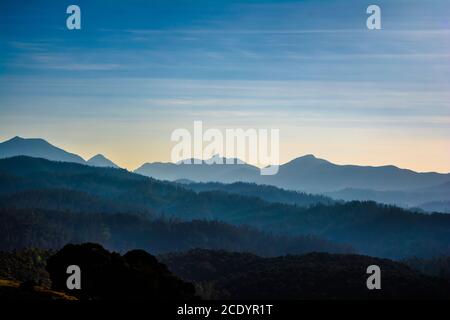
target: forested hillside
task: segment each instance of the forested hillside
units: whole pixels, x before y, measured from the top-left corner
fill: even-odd
[[[221,191],[245,196],[256,197],[268,202],[289,204],[301,206],[309,206],[317,204],[334,204],[336,201],[326,196],[309,194],[302,192],[287,190],[268,185],[259,185],[254,183],[234,182],[236,183],[227,184],[214,182],[200,183],[188,182],[190,183],[181,183],[185,188],[193,190],[197,192],[214,191]]]
[[[151,220],[144,216],[125,214],[93,214],[64,212],[41,210],[28,210],[0,209],[0,250],[9,251],[15,249],[34,247],[48,249],[58,249],[69,243],[95,242],[104,245],[107,249],[123,252],[134,249],[139,248],[155,254],[188,250],[194,248],[224,249],[234,251],[241,251],[252,252],[265,256],[271,256],[287,254],[299,254],[313,251],[332,252],[354,252],[350,246],[334,244],[313,236],[300,236],[292,237],[272,235],[249,227],[238,227],[216,221],[203,221],[197,220],[187,222],[161,219]]]
[[[282,257],[264,258],[249,254],[233,253],[221,251],[201,250],[193,250],[186,253],[168,255],[160,258],[173,273],[185,280],[197,283],[198,291],[204,298],[237,299],[393,299],[432,299],[436,298],[447,299],[450,295],[450,283],[443,279],[427,276],[400,263],[389,260],[357,255],[345,255],[321,253],[314,253],[298,256],[291,255]],[[366,270],[369,265],[378,265],[382,271],[382,290],[367,290],[366,285],[367,274]]]
[[[450,216],[443,214],[426,215],[391,206],[381,205],[374,202],[354,202],[310,205],[306,207],[265,201],[261,198],[220,191],[195,192],[175,183],[164,182],[145,177],[119,169],[105,168],[97,168],[71,163],[53,162],[41,159],[22,157],[17,157],[0,160],[0,206],[4,208],[5,217],[13,218],[17,213],[11,214],[11,209],[27,209],[29,213],[36,209],[91,213],[125,213],[142,215],[154,219],[160,216],[187,222],[194,220],[215,220],[238,226],[245,225],[279,235],[292,237],[312,235],[338,243],[352,246],[357,252],[375,256],[395,258],[404,258],[413,256],[426,257],[450,254]],[[67,236],[61,235],[62,241],[67,241]],[[74,234],[79,231],[72,228]],[[100,237],[101,233],[94,236]]]

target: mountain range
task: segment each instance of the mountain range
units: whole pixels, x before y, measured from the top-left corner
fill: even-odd
[[[407,208],[420,208],[428,212],[436,211],[445,212],[450,212],[450,174],[431,172],[421,173],[392,166],[378,166],[338,165],[311,155],[305,155],[280,166],[277,174],[272,176],[261,176],[258,168],[244,163],[233,165],[208,164],[204,162],[198,164],[146,163],[134,172],[158,179],[181,182],[188,185],[192,183],[225,183],[232,184],[238,182],[255,183],[259,185],[269,185],[284,189],[317,194],[322,194],[337,200],[370,200],[382,203],[398,205]],[[210,184],[202,187],[214,187]]]
[[[191,159],[191,163],[199,162],[201,164],[171,163],[156,162],[143,164],[133,172],[160,180],[209,183],[207,182],[226,183],[244,182],[262,185],[273,186],[284,189],[325,195],[337,200],[371,200],[388,204],[393,204],[408,208],[415,207],[431,212],[433,211],[450,212],[450,174],[431,172],[421,173],[392,166],[377,166],[338,165],[323,159],[317,158],[313,155],[304,155],[280,166],[277,174],[272,176],[260,176],[260,169],[233,158],[234,164],[210,164],[206,161]],[[5,158],[20,155],[43,158],[54,161],[72,162],[94,166],[119,168],[112,161],[99,154],[86,161],[82,157],[54,146],[42,139],[27,139],[16,137],[0,144],[0,158]]]
[[[368,189],[380,191],[401,190],[411,190],[439,185],[450,181],[450,174],[444,174],[432,172],[420,173],[392,166],[377,166],[337,165],[326,160],[317,158],[313,155],[304,155],[280,166],[277,174],[270,176],[261,176],[258,168],[244,163],[236,165],[207,164],[205,160],[201,164],[146,163],[134,172],[159,179],[172,180],[186,179],[196,182],[221,182],[225,183],[236,182],[251,182],[261,184],[272,185],[286,189],[317,193],[332,192],[346,188],[363,189]]]

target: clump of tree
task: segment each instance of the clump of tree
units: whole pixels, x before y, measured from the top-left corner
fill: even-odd
[[[175,299],[188,300],[197,299],[193,285],[178,278],[171,273],[164,264],[158,262],[154,256],[142,250],[133,250],[128,252],[123,256],[118,253],[106,251],[101,245],[90,243],[77,245],[69,244],[48,259],[46,268],[50,276],[53,290],[64,291],[83,299]],[[69,290],[66,283],[68,278],[67,269],[71,264],[79,267],[81,271],[81,288]]]
[[[44,287],[50,287],[49,275],[45,269],[47,259],[54,253],[50,250],[46,250],[37,248],[27,248],[20,250],[14,250],[10,252],[0,251],[0,278],[19,281],[24,283],[33,282]]]

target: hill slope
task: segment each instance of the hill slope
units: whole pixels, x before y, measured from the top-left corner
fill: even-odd
[[[136,248],[141,248],[156,254],[187,250],[194,248],[225,249],[235,251],[247,251],[266,256],[271,256],[292,253],[303,253],[315,251],[324,252],[355,252],[348,246],[335,244],[316,237],[295,237],[277,236],[246,227],[239,227],[216,221],[192,221],[186,222],[161,220],[163,219],[151,220],[145,217],[128,214],[110,214],[72,213],[59,211],[0,209],[0,250],[6,251],[34,247],[46,249],[58,249],[68,243],[93,242],[99,243],[112,250],[122,252]]]
[[[394,204],[406,207],[419,207],[424,210],[431,212],[435,211],[444,212],[450,212],[448,203],[450,198],[450,182],[445,183],[424,188],[417,188],[409,190],[391,191],[378,191],[367,189],[356,189],[348,188],[333,192],[325,193],[330,197],[347,201],[352,200],[357,200],[366,201],[370,200],[388,204]]]
[[[262,258],[251,254],[204,250],[193,250],[186,253],[168,255],[160,257],[173,273],[185,280],[197,283],[200,293],[206,298],[233,299],[374,299],[432,299],[436,298],[445,299],[450,299],[450,283],[444,280],[427,276],[400,263],[389,260],[357,255],[345,255],[321,253],[312,253],[300,256],[286,256],[270,258]],[[366,270],[369,265],[378,265],[381,270],[381,290],[367,290],[366,281],[368,277]]]
[[[60,291],[51,290],[47,288],[40,286],[24,287],[20,282],[12,280],[0,279],[0,301],[16,301],[20,300],[35,301],[56,301],[54,300],[71,301],[78,300],[77,298]]]
[[[212,182],[206,183],[197,183],[181,181],[177,181],[177,183],[182,183],[182,186],[186,188],[197,192],[214,191],[220,191],[229,193],[238,194],[243,196],[256,197],[268,202],[275,203],[279,203],[302,206],[310,206],[318,204],[334,204],[334,200],[326,196],[309,194],[296,191],[286,190],[272,186],[266,185],[259,185],[252,183],[235,182],[230,184],[216,183]]]

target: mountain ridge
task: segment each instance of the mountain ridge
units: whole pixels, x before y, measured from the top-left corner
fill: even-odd
[[[440,193],[439,197],[433,195],[428,198],[424,198],[421,203],[446,200],[442,190],[447,190],[446,184],[450,182],[450,174],[431,172],[419,172],[390,165],[376,166],[344,165],[336,164],[324,159],[318,158],[311,154],[306,154],[281,165],[277,174],[272,176],[260,176],[260,169],[237,159],[230,159],[237,164],[207,164],[211,160],[226,161],[218,154],[207,160],[199,160],[201,164],[179,164],[168,162],[146,162],[133,172],[158,179],[171,181],[186,180],[205,183],[209,182],[228,183],[242,182],[273,186],[285,189],[309,193],[329,194],[334,193],[333,197],[337,199],[352,200],[372,200],[406,206],[419,204],[414,202],[385,200],[376,192],[410,192],[416,189],[435,188],[435,193]],[[40,138],[34,138],[28,139],[17,136],[0,144],[0,158],[22,155],[42,158],[54,161],[74,162],[94,166],[119,168],[116,164],[100,153],[85,161],[82,157],[55,146]],[[362,190],[367,190],[369,195],[361,198]],[[349,190],[358,190],[350,193]]]
[[[271,176],[261,176],[259,168],[245,163],[236,165],[234,169],[227,165],[208,165],[204,161],[200,164],[179,164],[158,162],[154,163],[146,163],[138,168],[133,172],[159,179],[173,181],[185,179],[197,182],[217,182],[224,183],[245,182],[269,185],[291,190],[314,193],[333,192],[348,188],[357,189],[369,189],[378,191],[404,190],[431,187],[450,182],[450,173],[424,172],[419,172],[390,165],[376,166],[344,165],[335,164],[327,160],[318,158],[313,155],[309,154],[294,159],[279,166],[278,174]],[[224,173],[228,176],[223,177]]]
[[[120,168],[116,164],[101,154],[98,154],[86,161],[85,159],[78,155],[67,151],[50,143],[44,139],[40,138],[24,138],[16,135],[15,137],[0,143],[0,158],[7,158],[17,156],[26,156],[45,159],[53,161],[73,162],[75,163],[91,165],[92,166]]]

